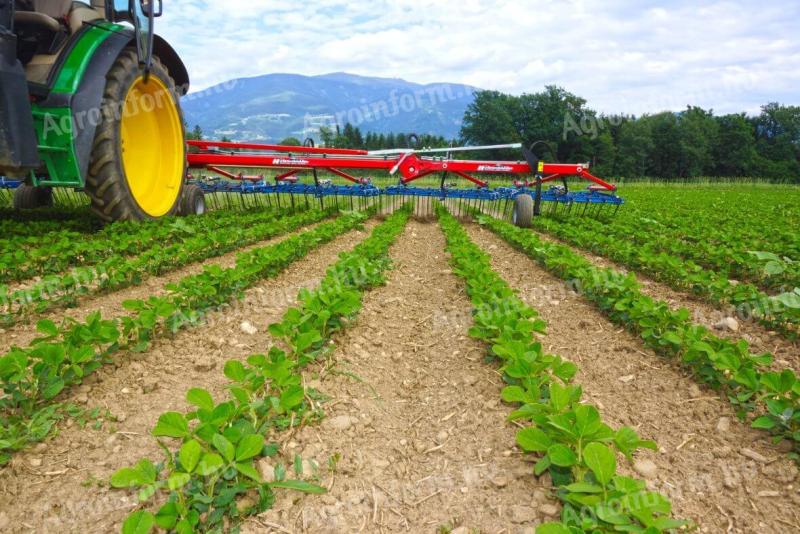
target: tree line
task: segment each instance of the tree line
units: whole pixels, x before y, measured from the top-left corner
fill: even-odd
[[[565,162],[590,162],[598,175],[621,178],[648,176],[672,179],[706,176],[725,177],[751,177],[800,183],[800,106],[786,106],[775,103],[765,104],[757,116],[748,116],[744,113],[716,115],[712,111],[692,106],[681,112],[665,112],[640,116],[599,114],[586,106],[586,100],[555,86],[547,86],[543,92],[515,96],[493,91],[479,91],[465,113],[461,131],[461,142],[474,145],[520,142],[526,145],[539,141],[534,150],[541,159]],[[518,159],[520,155],[506,151],[492,156]]]
[[[800,183],[800,107],[770,103],[762,106],[759,115],[749,116],[744,113],[716,115],[712,111],[690,105],[682,112],[666,112],[640,115],[606,115],[590,109],[585,99],[556,86],[547,86],[543,92],[514,96],[495,91],[479,91],[465,112],[458,140],[448,140],[442,136],[426,134],[363,132],[348,122],[341,128],[320,128],[319,141],[322,146],[372,150],[421,147],[440,148],[456,145],[488,145],[520,142],[527,146],[534,144],[534,152],[545,161],[574,162],[589,162],[597,175],[618,179],[646,177],[681,179],[703,177],[749,177],[780,182]],[[519,150],[497,150],[484,155],[489,159],[521,159]],[[202,139],[204,134],[198,125],[186,133],[189,139]],[[287,137],[280,144],[298,146],[303,143],[295,137]]]
[[[372,150],[421,147],[440,148],[447,147],[451,142],[440,136],[428,134],[396,133],[385,134],[372,132],[362,133],[359,127],[346,123],[342,129],[338,127],[334,130],[324,126],[320,128],[320,143],[325,146],[339,148],[348,148]]]

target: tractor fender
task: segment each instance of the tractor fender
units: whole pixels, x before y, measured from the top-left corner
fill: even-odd
[[[129,46],[136,46],[134,30],[116,28],[96,49],[80,81],[76,92],[71,95],[52,93],[42,103],[42,107],[70,107],[73,123],[73,144],[82,182],[86,179],[96,130],[102,119],[102,101],[106,83],[106,76],[122,51]],[[154,55],[158,57],[167,68],[175,81],[179,97],[185,95],[189,88],[189,77],[186,67],[174,49],[162,37],[154,35]]]

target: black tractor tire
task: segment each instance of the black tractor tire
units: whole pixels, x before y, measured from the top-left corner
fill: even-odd
[[[530,228],[531,226],[534,208],[532,196],[526,194],[521,194],[516,197],[514,201],[514,206],[512,216],[512,221],[515,226],[522,228]]]
[[[26,210],[53,207],[53,200],[52,189],[45,187],[37,187],[25,184],[21,184],[14,192],[13,206],[17,210]]]
[[[183,117],[174,82],[167,69],[155,55],[152,59],[152,66],[149,76],[157,78],[167,90],[180,120],[180,133],[183,145],[183,168],[179,184],[180,189],[171,206],[165,213],[155,216],[147,212],[136,200],[126,174],[123,161],[122,120],[126,100],[128,93],[141,76],[136,49],[128,46],[120,54],[107,74],[102,107],[102,117],[95,134],[85,190],[91,201],[91,209],[101,219],[107,222],[122,220],[150,220],[175,214],[179,211],[186,168],[185,130]],[[150,149],[156,151],[162,150],[161,139],[148,139]],[[153,179],[163,179],[154,175]]]
[[[194,184],[187,184],[184,187],[180,210],[180,214],[184,216],[195,215],[204,215],[206,212],[206,205],[204,197],[204,193],[200,187]]]

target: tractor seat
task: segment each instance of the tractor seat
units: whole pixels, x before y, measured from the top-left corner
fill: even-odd
[[[20,43],[20,49],[26,49],[28,57],[20,57],[26,69],[26,77],[29,82],[45,84],[60,51],[70,36],[79,31],[85,22],[104,18],[102,12],[85,3],[71,0],[23,0],[18,3],[14,17],[15,27]]]

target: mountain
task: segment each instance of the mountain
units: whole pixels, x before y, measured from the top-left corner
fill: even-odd
[[[305,76],[293,74],[275,74],[233,80],[186,96],[181,100],[188,128],[199,125],[207,137],[218,138],[224,136],[241,141],[277,142],[289,136],[319,139],[319,128],[325,125],[335,130],[337,124],[342,128],[348,121],[363,132],[436,134],[451,138],[457,138],[465,109],[472,101],[476,88],[464,85],[441,83],[422,85],[402,80],[359,76],[343,73],[333,73],[319,76]]]

